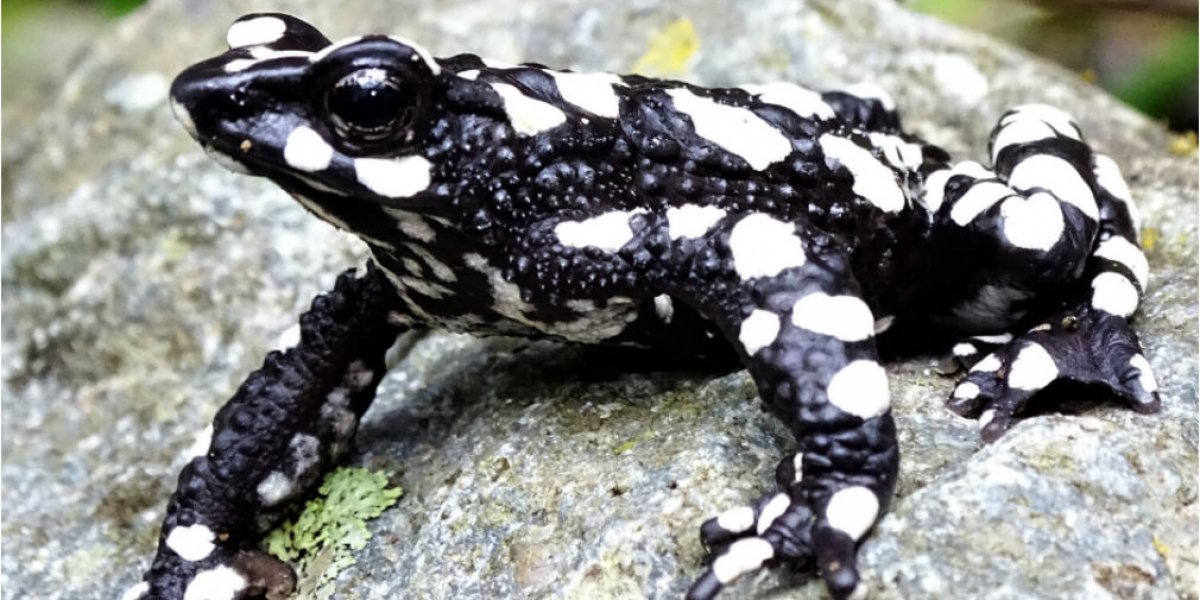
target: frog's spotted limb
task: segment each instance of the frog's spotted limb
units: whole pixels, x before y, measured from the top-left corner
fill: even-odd
[[[340,277],[334,290],[315,299],[310,311],[301,316],[299,342],[289,350],[269,354],[260,370],[253,373],[215,417],[211,444],[206,454],[195,458],[182,472],[162,526],[158,551],[144,582],[128,590],[127,599],[171,599],[240,598],[267,591],[278,597],[291,591],[294,581],[289,567],[265,555],[243,550],[283,509],[305,497],[327,469],[343,454],[385,371],[384,356],[400,330],[389,316],[396,307],[395,295],[378,270],[370,267],[366,276],[356,279],[351,271]]]

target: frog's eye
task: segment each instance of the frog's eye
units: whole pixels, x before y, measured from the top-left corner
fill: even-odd
[[[399,139],[410,131],[420,107],[420,94],[387,69],[374,67],[356,70],[338,80],[326,95],[326,108],[336,134],[352,145],[365,149]]]

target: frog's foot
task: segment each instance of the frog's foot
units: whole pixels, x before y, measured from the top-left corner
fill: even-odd
[[[981,436],[987,443],[996,440],[1008,429],[1033,395],[1054,381],[1063,380],[1102,385],[1130,403],[1133,409],[1142,413],[1156,412],[1160,405],[1156,382],[1151,367],[1142,352],[1135,333],[1124,319],[1104,311],[1083,307],[1076,310],[1062,312],[980,360],[957,385],[946,406],[961,416],[980,417]]]
[[[187,600],[195,598],[219,598],[231,600],[262,598],[269,600],[282,600],[288,597],[294,588],[296,579],[293,571],[287,564],[267,554],[256,551],[240,551],[218,545],[208,556],[201,560],[191,561],[175,552],[160,552],[146,579],[130,588],[122,595],[121,600]]]
[[[837,599],[861,597],[864,593],[856,567],[856,544],[873,523],[878,504],[864,488],[847,488],[831,497],[825,512],[827,518],[818,518],[805,500],[798,499],[802,454],[782,460],[776,472],[780,490],[796,489],[769,493],[750,505],[729,509],[701,526],[701,540],[713,558],[708,570],[689,590],[686,600],[711,600],[725,587],[741,577],[767,567],[781,564],[800,565],[815,561],[831,595]]]

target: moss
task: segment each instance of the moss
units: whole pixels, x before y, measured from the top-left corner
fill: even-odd
[[[364,548],[371,535],[366,526],[366,520],[377,517],[387,508],[393,505],[402,493],[400,487],[389,487],[386,477],[381,473],[359,468],[340,468],[328,474],[318,491],[318,497],[309,501],[300,515],[273,530],[263,542],[264,549],[272,555],[293,565],[298,573],[296,599],[331,597],[332,592],[327,585],[344,569],[356,563],[353,553]]]

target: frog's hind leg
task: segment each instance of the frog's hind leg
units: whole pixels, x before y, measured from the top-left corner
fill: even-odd
[[[162,524],[157,555],[143,580],[122,597],[129,600],[175,600],[201,598],[285,597],[295,582],[289,566],[252,549],[261,533],[306,495],[347,449],[360,418],[374,398],[376,388],[385,373],[385,354],[401,330],[392,317],[397,300],[394,291],[376,268],[369,268],[366,276],[356,279],[351,271],[340,276],[333,290],[315,299],[310,310],[300,317],[300,342],[286,351],[269,353],[262,368],[250,375],[215,418],[211,447],[184,468]]]
[[[1155,412],[1160,404],[1152,370],[1128,321],[1141,303],[1149,267],[1137,243],[1137,213],[1118,168],[1110,158],[1093,153],[1074,122],[1061,111],[1047,106],[1032,105],[1015,108],[1003,117],[990,138],[994,172],[970,162],[930,175],[926,200],[936,210],[933,244],[945,258],[940,266],[944,280],[967,292],[946,306],[944,318],[967,332],[1010,330],[1013,338],[989,337],[998,344],[991,353],[987,345],[967,340],[954,351],[966,363],[974,363],[967,376],[957,385],[947,405],[958,414],[981,417],[983,439],[994,441],[1010,427],[1031,396],[1057,379],[1104,385],[1141,412]]]
[[[656,293],[666,293],[687,304],[714,322],[747,366],[768,409],[786,424],[798,440],[798,452],[779,469],[777,490],[752,507],[736,509],[703,525],[702,537],[714,555],[711,568],[689,591],[689,600],[709,600],[736,579],[770,564],[814,561],[835,598],[851,597],[861,588],[856,566],[856,546],[890,502],[898,467],[898,453],[886,375],[876,358],[873,314],[863,300],[843,250],[823,233],[761,213],[742,213],[716,218],[702,236],[678,231],[670,236],[670,266],[651,282]],[[664,220],[688,213],[683,209]]]

